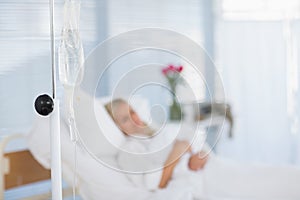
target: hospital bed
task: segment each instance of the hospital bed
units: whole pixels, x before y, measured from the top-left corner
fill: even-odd
[[[202,195],[195,198],[192,191],[193,185],[182,182],[175,184],[171,183],[170,186],[165,189],[154,191],[149,191],[143,188],[139,188],[135,186],[130,182],[125,174],[113,167],[117,166],[115,158],[116,149],[109,144],[108,140],[112,141],[117,146],[122,143],[123,138],[118,131],[119,131],[104,109],[102,104],[107,100],[95,100],[95,116],[99,122],[105,124],[101,130],[110,134],[105,136],[94,131],[99,128],[91,126],[88,119],[90,118],[89,113],[84,113],[84,108],[77,108],[82,111],[81,126],[85,128],[85,133],[80,135],[80,139],[76,145],[70,141],[69,129],[63,116],[61,122],[62,160],[63,179],[72,184],[74,179],[74,173],[78,181],[75,182],[78,194],[84,199],[92,200],[106,199],[104,200],[116,199],[120,200],[133,199],[141,200],[156,199],[192,200],[196,199],[203,200],[277,200],[300,200],[300,194],[299,188],[300,182],[300,169],[288,166],[279,167],[258,165],[241,164],[219,158],[215,155],[201,173],[201,181],[198,183],[203,187]],[[49,169],[50,165],[49,122],[49,118],[37,117],[33,128],[27,136],[28,146],[30,151],[34,157],[44,168]],[[147,103],[141,102],[132,104],[144,108],[135,108],[139,114],[150,113],[144,109],[147,108]],[[77,163],[75,168],[74,160],[75,150]],[[278,181],[282,182],[281,187],[277,185]]]

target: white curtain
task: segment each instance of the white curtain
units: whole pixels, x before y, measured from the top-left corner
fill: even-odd
[[[216,62],[224,82],[225,91],[228,101],[232,105],[235,122],[234,133],[234,138],[231,140],[225,138],[220,141],[218,150],[220,154],[240,160],[249,161],[256,161],[279,164],[288,163],[300,163],[299,147],[300,143],[299,114],[300,99],[299,98],[299,63],[300,33],[299,35],[300,26],[299,19],[264,20],[242,19],[227,19],[219,15],[216,26]]]

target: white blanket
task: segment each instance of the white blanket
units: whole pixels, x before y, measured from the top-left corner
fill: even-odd
[[[208,200],[300,200],[300,170],[293,167],[275,167],[269,166],[241,164],[215,157],[211,157],[204,170],[196,173],[189,172],[191,175],[180,174],[171,181],[166,189],[151,192],[141,188],[137,187],[129,181],[124,174],[104,166],[98,162],[83,149],[80,146],[77,153],[77,161],[78,167],[77,172],[78,186],[80,194],[84,199],[91,200],[97,200],[102,199],[111,200],[126,200],[128,199],[137,200],[167,199],[182,200],[199,199]],[[34,128],[28,135],[28,144],[33,155],[46,167],[50,167],[49,124],[49,119],[43,118],[39,118]],[[62,144],[63,174],[66,180],[72,180],[73,158],[73,145],[69,140],[67,128],[62,121]]]
[[[178,187],[191,187],[192,196],[196,199],[229,200],[296,200],[300,199],[300,192],[299,188],[300,182],[300,170],[293,167],[286,166],[279,167],[259,165],[253,165],[237,163],[229,160],[226,160],[216,156],[212,156],[205,167],[202,171],[185,173],[184,171],[180,176],[177,175],[170,183],[169,187],[177,186]]]
[[[185,190],[186,195],[193,199],[214,199],[218,200],[229,199],[237,199],[274,200],[278,199],[287,200],[295,200],[300,199],[300,170],[292,167],[276,167],[260,165],[255,165],[236,163],[232,161],[222,159],[215,155],[211,155],[204,169],[194,172],[188,169],[188,164],[189,154],[185,154],[181,159],[174,171],[172,179],[168,186],[168,190],[174,192],[180,190]],[[140,160],[128,153],[121,151],[118,157],[118,163],[123,169],[128,170],[137,171],[145,169],[145,172],[148,166],[155,167],[155,160],[149,160],[151,157],[143,159]],[[137,175],[129,174],[125,174],[133,184],[137,187],[150,190],[157,189],[161,176],[161,170],[150,173],[146,173]],[[132,152],[145,152],[151,149],[148,142],[128,139],[124,148]],[[162,160],[158,157],[152,157],[153,159]],[[160,156],[166,159],[166,154]]]

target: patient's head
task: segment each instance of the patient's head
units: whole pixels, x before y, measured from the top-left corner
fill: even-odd
[[[114,121],[118,126],[121,130],[121,131],[127,135],[144,134],[149,135],[149,129],[147,125],[142,121],[138,115],[126,101],[122,99],[116,99],[105,105],[105,107],[108,112]]]

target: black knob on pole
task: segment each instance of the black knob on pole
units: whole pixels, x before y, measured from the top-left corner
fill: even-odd
[[[37,112],[41,115],[46,116],[48,115],[52,112],[54,108],[54,104],[53,100],[49,95],[45,94],[38,96],[36,100],[35,101],[35,108]]]

